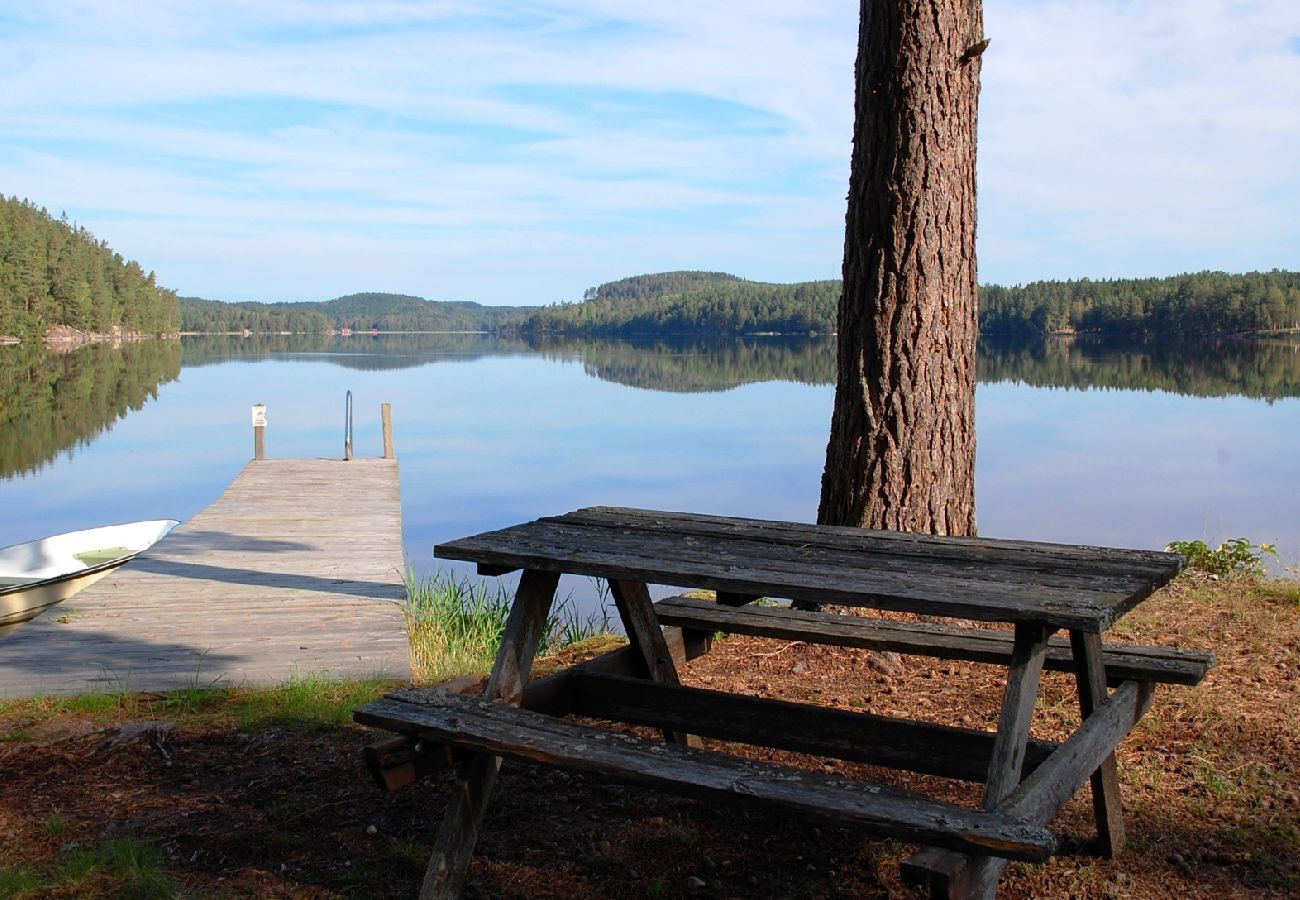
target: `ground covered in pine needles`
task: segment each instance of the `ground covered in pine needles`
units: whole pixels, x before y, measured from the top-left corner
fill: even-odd
[[[0,707],[0,897],[409,897],[415,894],[447,794],[449,776],[440,776],[386,795],[372,785],[361,766],[361,747],[381,736],[347,723],[349,709],[383,690],[378,684],[332,689],[316,684],[311,701],[253,699],[236,691],[15,703]],[[1212,649],[1220,662],[1199,688],[1160,687],[1151,711],[1117,753],[1130,843],[1122,858],[1109,862],[1090,854],[1090,803],[1082,790],[1054,823],[1063,851],[1047,865],[1011,864],[1000,886],[1004,897],[1280,897],[1300,894],[1300,583],[1182,578],[1125,619],[1110,638]],[[467,897],[909,897],[897,864],[915,848],[780,813],[765,814],[691,801],[567,772],[507,762],[470,872]],[[686,668],[687,684],[977,727],[993,727],[1003,675],[991,667],[730,637]],[[969,785],[773,751],[732,746],[729,750],[794,765],[897,781],[952,797],[976,797]],[[1077,701],[1068,678],[1048,673],[1036,716],[1035,735],[1059,738],[1078,722]]]

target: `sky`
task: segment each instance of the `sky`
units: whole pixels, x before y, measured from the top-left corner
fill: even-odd
[[[515,0],[365,0],[129,0],[0,0],[0,194],[26,198],[86,228],[182,294],[229,300],[321,300],[359,291],[391,291],[438,299],[527,306],[579,299],[589,286],[635,274],[693,268],[780,282],[839,277],[850,152],[858,4],[845,0]],[[980,281],[1005,284],[1055,278],[1147,277],[1205,270],[1300,269],[1300,1],[1278,0],[986,0],[978,160]]]

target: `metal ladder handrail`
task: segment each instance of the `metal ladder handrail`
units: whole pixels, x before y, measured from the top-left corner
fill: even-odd
[[[344,453],[344,461],[351,460],[353,455],[353,397],[352,393],[349,389],[346,393],[345,408],[345,430]]]

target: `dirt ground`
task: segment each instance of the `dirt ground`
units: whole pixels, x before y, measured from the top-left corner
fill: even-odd
[[[46,871],[71,849],[130,835],[152,843],[184,895],[202,897],[414,897],[446,797],[450,777],[440,776],[386,795],[372,785],[361,766],[361,747],[382,736],[353,726],[320,728],[286,723],[248,729],[167,721],[165,706],[144,699],[110,726],[66,713],[38,717],[17,707],[0,713],[0,865]],[[1248,588],[1180,581],[1125,620],[1115,638],[1214,649],[1220,662],[1201,687],[1158,689],[1154,707],[1118,752],[1129,842],[1118,860],[1101,860],[1088,850],[1093,833],[1086,790],[1079,793],[1052,825],[1062,837],[1062,852],[1045,866],[1011,864],[1000,886],[1005,897],[1281,897],[1300,893],[1300,594],[1289,588]],[[910,897],[897,864],[915,848],[781,813],[764,814],[690,801],[583,775],[506,762],[469,875],[468,897]],[[977,727],[991,727],[997,718],[1002,673],[990,667],[731,637],[686,669],[687,684]],[[746,755],[847,774],[860,773],[953,797],[977,797],[970,785],[768,750],[731,747]],[[1036,716],[1035,735],[1056,738],[1077,723],[1077,702],[1068,678],[1047,674]],[[121,886],[81,883],[28,890],[23,897],[119,895]]]

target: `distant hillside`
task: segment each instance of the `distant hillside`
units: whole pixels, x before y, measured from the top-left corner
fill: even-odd
[[[361,293],[344,296],[319,305],[341,327],[368,329],[375,326],[384,331],[438,331],[493,330],[511,322],[522,321],[535,307],[488,306],[466,301],[433,301],[413,296],[381,293]]]
[[[705,287],[721,283],[745,284],[745,280],[729,273],[693,271],[675,271],[665,273],[638,275],[599,285],[584,292],[584,301],[601,300],[632,300],[655,299],[670,295],[681,294],[698,287]]]
[[[604,337],[723,336],[768,333],[797,335],[826,334],[835,331],[840,285],[838,280],[780,284],[748,281],[728,273],[681,271],[629,277],[587,289],[583,301],[542,307],[492,307],[470,302],[439,302],[400,294],[362,293],[316,303],[221,303],[181,297],[183,329],[200,332],[320,332],[347,327],[357,331],[473,331],[518,332],[537,337]],[[986,285],[980,288],[980,326],[985,333],[1036,335],[1052,333],[1165,334],[1198,335],[1300,330],[1300,273],[1275,270],[1242,274],[1208,272],[1144,279],[1040,281],[1012,287]]]
[[[624,336],[686,334],[732,335],[774,332],[793,334],[828,333],[834,331],[840,282],[831,280],[788,284],[755,283],[724,273],[694,272],[671,272],[623,279],[587,290],[583,302],[554,305],[537,310],[523,326],[527,332],[538,335]]]
[[[359,293],[321,302],[262,303],[258,302],[228,303],[187,297],[181,299],[182,330],[189,332],[210,333],[238,332],[245,329],[257,333],[284,332],[313,333],[345,328],[361,331],[376,328],[382,331],[493,331],[523,320],[535,308],[486,306],[471,302],[430,301],[416,296],[384,293]]]
[[[229,303],[193,297],[180,297],[181,330],[185,332],[210,333],[227,333],[247,330],[258,334],[287,332],[298,333],[325,333],[333,327],[330,317],[318,308],[302,308],[306,304],[271,304],[256,302]]]
[[[180,322],[175,292],[157,286],[153,272],[147,274],[139,263],[126,260],[84,228],[71,224],[65,216],[58,219],[28,201],[0,196],[0,336],[40,339],[58,325],[88,333],[108,334],[116,328],[133,333],[152,335],[175,333]]]
[[[1236,334],[1300,330],[1300,273],[1277,270],[1239,274],[1204,272],[1144,279],[1040,281],[1012,287],[985,285],[980,288],[979,312],[981,329],[984,333],[1035,335],[1069,333],[1192,335]],[[587,290],[584,301],[540,308],[523,327],[533,335],[625,337],[683,335],[729,335],[774,332],[789,334],[827,333],[835,330],[840,283],[837,279],[784,285],[751,282],[724,273],[674,272],[623,279]]]
[[[1238,274],[1206,271],[1161,278],[1096,280],[1040,281],[1014,287],[982,286],[979,303],[981,330],[987,333],[1045,334],[1050,333],[1169,334],[1211,335],[1300,329],[1300,273],[1276,270]]]

